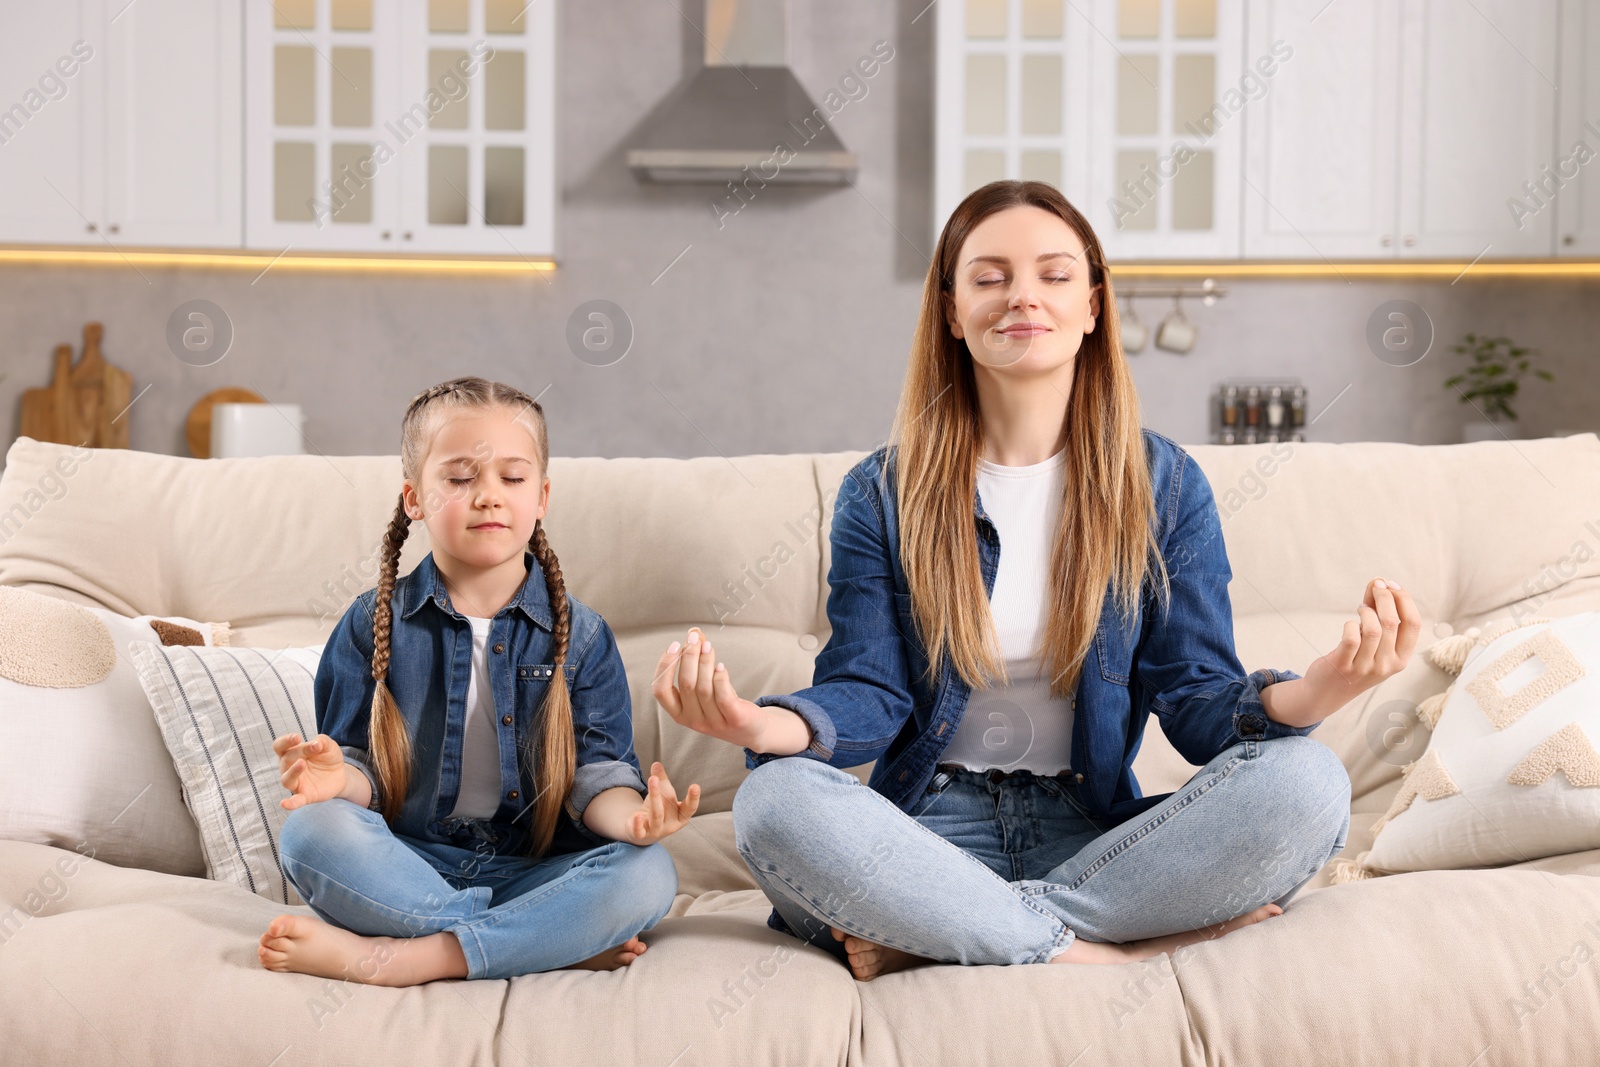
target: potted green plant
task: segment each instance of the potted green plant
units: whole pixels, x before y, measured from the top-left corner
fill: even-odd
[[[1510,403],[1518,396],[1521,379],[1530,373],[1549,382],[1553,376],[1547,371],[1531,366],[1531,357],[1538,355],[1537,351],[1516,345],[1506,337],[1489,337],[1469,332],[1451,350],[1470,359],[1466,370],[1447,379],[1443,387],[1457,393],[1461,403],[1470,405],[1477,417],[1462,424],[1462,439],[1466,442],[1520,437],[1518,417]]]

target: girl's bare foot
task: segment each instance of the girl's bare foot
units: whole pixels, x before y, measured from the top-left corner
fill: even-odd
[[[273,919],[259,941],[258,958],[267,969],[388,986],[409,986],[441,978],[466,978],[468,968],[455,934],[443,932],[412,938],[362,936],[314,917],[286,914]],[[563,969],[613,970],[627,965],[646,951],[646,944],[636,937]]]
[[[935,961],[891,947],[878,944],[830,926],[834,938],[844,943],[853,976],[860,981],[867,981],[876,976],[927,964]]]
[[[621,945],[603,951],[583,961],[569,965],[567,969],[613,970],[628,965],[645,952],[647,947],[636,935]]]
[[[1066,951],[1051,959],[1049,963],[1089,963],[1112,964],[1136,961],[1175,951],[1183,946],[1218,937],[1237,929],[1283,913],[1283,909],[1275,903],[1269,903],[1235,918],[1197,930],[1155,937],[1126,943],[1092,942],[1076,938]]]
[[[447,931],[414,938],[366,937],[333,925],[313,916],[286,914],[275,917],[261,937],[257,955],[265,968],[385,986],[408,986],[447,977],[465,978],[468,968],[457,937]]]

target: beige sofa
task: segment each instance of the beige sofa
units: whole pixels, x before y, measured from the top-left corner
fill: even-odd
[[[834,958],[766,928],[767,905],[732,846],[730,800],[745,773],[741,751],[677,727],[650,696],[651,670],[663,647],[694,623],[708,627],[743,696],[809,685],[812,657],[826,636],[827,529],[836,486],[862,452],[671,459],[553,458],[549,533],[573,592],[614,627],[633,683],[637,755],[703,787],[702,813],[668,843],[680,873],[680,895],[639,962],[615,973],[559,972],[499,981],[442,981],[404,990],[351,986],[262,970],[254,952],[260,931],[283,907],[227,883],[83,861],[62,899],[0,943],[0,1059],[7,1063],[215,1065],[380,1064],[1063,1064],[1594,1063],[1600,963],[1556,966],[1598,939],[1583,922],[1600,914],[1600,851],[1548,858],[1500,869],[1410,873],[1330,886],[1327,868],[1276,918],[1199,947],[1184,957],[1121,966],[929,967],[858,984]],[[1423,643],[1534,604],[1546,616],[1600,608],[1600,558],[1554,572],[1600,514],[1600,439],[1586,436],[1428,448],[1384,443],[1189,448],[1215,488],[1232,565],[1237,646],[1245,667],[1304,668],[1335,643],[1368,578],[1383,575],[1409,586],[1424,614]],[[398,458],[312,456],[200,461],[127,451],[97,450],[66,479],[48,473],[69,449],[19,438],[0,480],[0,582],[115,610],[230,622],[235,645],[317,645],[350,597],[372,582],[376,548],[400,485]],[[1341,755],[1354,783],[1347,857],[1371,846],[1370,824],[1387,808],[1403,769],[1389,749],[1410,719],[1394,714],[1450,682],[1418,654],[1409,668],[1325,721],[1312,736]],[[16,907],[63,852],[37,843],[0,841],[0,915]],[[1152,717],[1135,767],[1147,794],[1176,789],[1192,771],[1163,740]],[[420,525],[401,559],[404,573],[428,548]]]

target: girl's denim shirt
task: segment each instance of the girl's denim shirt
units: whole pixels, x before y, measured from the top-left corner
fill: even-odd
[[[492,819],[449,819],[458,798],[473,644],[470,622],[452,607],[431,551],[411,573],[397,579],[393,592],[390,666],[386,682],[406,722],[413,749],[412,780],[394,831],[415,839],[520,854],[528,849],[532,805],[543,785],[537,767],[521,766],[524,740],[540,728],[542,704],[553,675],[553,612],[541,569],[531,552],[523,551],[529,574],[516,596],[493,617],[488,640],[488,683],[492,688],[500,755],[501,802]],[[581,851],[610,841],[582,824],[582,814],[598,792],[620,785],[647,792],[633,748],[631,700],[623,663],[610,628],[599,614],[569,594],[570,642],[564,671],[571,699],[578,764],[550,853]],[[314,684],[317,727],[338,743],[346,758],[378,787],[369,752],[370,710],[376,685],[371,675],[375,590],[360,594],[342,616],[326,643]]]
[[[1125,627],[1108,586],[1101,617],[1075,692],[1071,760],[1079,797],[1094,816],[1120,823],[1172,795],[1143,796],[1132,770],[1147,717],[1153,711],[1174,748],[1191,764],[1202,765],[1238,741],[1309,734],[1318,724],[1295,728],[1267,718],[1258,690],[1300,674],[1265,668],[1246,674],[1235,652],[1228,585],[1231,575],[1212,489],[1195,461],[1173,440],[1146,428],[1142,435],[1154,489],[1160,549],[1170,574],[1171,614],[1161,619],[1149,578],[1136,615]],[[971,690],[946,659],[936,685],[922,683],[928,656],[914,630],[910,594],[899,554],[894,465],[888,445],[867,456],[845,476],[833,506],[827,612],[833,631],[815,659],[813,685],[793,693],[758,697],[754,703],[792,709],[811,726],[812,743],[798,754],[843,769],[875,761],[868,784],[910,814],[928,791],[939,760],[962,718]],[[991,597],[1001,549],[996,529],[975,494],[974,511],[981,571]],[[782,757],[744,749],[748,768]]]

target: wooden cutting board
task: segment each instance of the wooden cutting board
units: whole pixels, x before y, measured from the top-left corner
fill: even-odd
[[[61,344],[55,349],[53,375],[50,386],[23,392],[20,434],[42,441],[100,448],[129,448],[129,419],[125,413],[132,400],[132,376],[104,359],[100,347],[104,329],[99,322],[85,324],[83,354],[75,366],[71,345]]]

